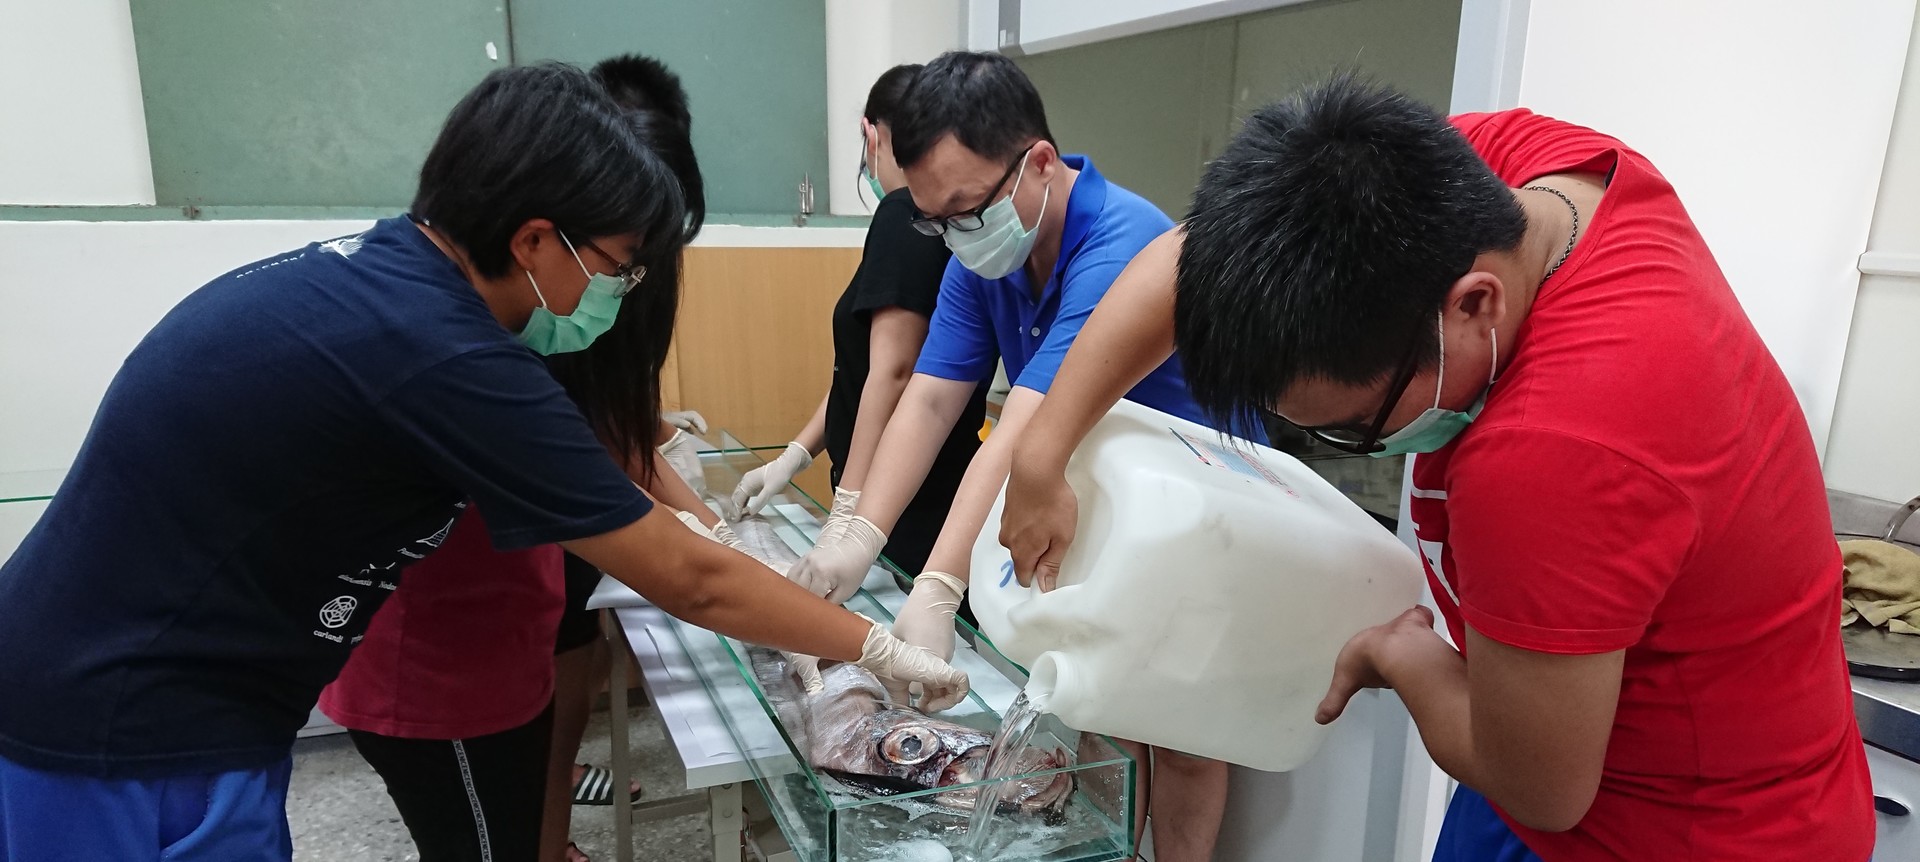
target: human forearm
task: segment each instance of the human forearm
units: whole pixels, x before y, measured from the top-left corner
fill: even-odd
[[[817,456],[825,447],[825,419],[829,396],[823,395],[815,410],[801,430],[793,439],[805,447],[809,455]]]
[[[874,310],[870,318],[869,333],[869,369],[864,382],[846,462],[841,467],[840,489],[862,489],[878,444],[910,380],[928,331],[929,321],[924,315],[897,306]]]
[[[976,390],[973,384],[916,374],[907,386],[875,450],[874,463],[886,467],[871,471],[863,487],[856,513],[874,523],[882,532],[891,532],[908,503],[918,491],[951,428]]]
[[[862,395],[846,463],[842,469],[840,487],[851,489],[863,488],[880,441],[902,397],[912,373],[910,367],[882,371],[877,369],[870,373],[862,389]]]
[[[1384,644],[1379,654],[1380,672],[1388,687],[1394,689],[1411,715],[1431,757],[1444,772],[1482,792],[1486,793],[1473,753],[1469,687],[1465,660],[1430,630],[1418,639],[1408,638],[1398,644]],[[1401,635],[1390,635],[1384,640],[1391,640]]]
[[[859,659],[871,624],[860,617],[809,594],[759,562],[690,531],[665,512],[656,511],[627,526],[603,535],[563,544],[673,616],[710,630],[774,648],[845,661]]]
[[[658,450],[651,450],[652,467],[651,476],[645,475],[638,468],[638,460],[632,462],[635,466],[629,470],[630,476],[654,499],[677,510],[687,512],[695,516],[702,525],[710,528],[719,522],[719,518],[699,497]]]
[[[1010,392],[994,430],[972,459],[956,493],[943,527],[929,555],[925,570],[946,572],[967,582],[972,549],[1007,478],[1015,451],[1036,409],[1048,397],[1028,388],[1015,385]]]
[[[1343,651],[1328,702],[1323,703],[1321,718],[1330,721],[1344,695],[1363,687],[1392,687],[1399,693],[1437,765],[1487,797],[1523,825],[1546,831],[1562,831],[1578,825],[1598,793],[1619,690],[1623,651],[1589,655],[1557,655],[1516,648],[1467,630],[1469,663],[1431,629],[1432,615],[1418,608],[1387,624],[1360,633]]]

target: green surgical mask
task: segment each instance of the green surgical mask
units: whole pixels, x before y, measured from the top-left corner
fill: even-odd
[[[530,271],[525,271],[540,303],[518,336],[521,342],[542,356],[585,350],[592,342],[611,328],[617,316],[622,298],[627,291],[627,281],[617,276],[593,273],[585,267],[572,243],[561,233],[561,237],[588,278],[587,285],[574,312],[566,316],[557,315],[550,310]]]
[[[1440,323],[1440,356],[1436,387],[1435,403],[1407,426],[1380,440],[1381,450],[1369,454],[1376,458],[1408,454],[1431,453],[1445,446],[1465,430],[1477,417],[1483,409],[1487,395],[1485,389],[1465,412],[1440,408],[1439,403],[1444,382],[1445,347],[1444,334],[1444,317]],[[1488,389],[1494,382],[1498,364],[1497,331],[1492,334],[1493,361],[1489,374]]]
[[[887,196],[879,180],[870,170],[865,170],[865,178],[877,202]]]

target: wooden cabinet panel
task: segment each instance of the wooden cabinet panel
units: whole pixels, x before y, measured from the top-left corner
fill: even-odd
[[[663,372],[663,398],[669,409],[699,410],[714,430],[727,429],[751,446],[781,446],[803,426],[826,392],[832,372],[831,311],[860,261],[859,248],[757,248],[695,247],[687,250],[674,349]],[[824,501],[831,495],[824,458],[799,481],[802,488]]]

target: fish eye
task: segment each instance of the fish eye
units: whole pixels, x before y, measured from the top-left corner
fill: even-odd
[[[883,759],[900,765],[915,765],[926,761],[939,752],[943,746],[935,733],[925,727],[901,727],[887,734],[880,743],[879,752]]]

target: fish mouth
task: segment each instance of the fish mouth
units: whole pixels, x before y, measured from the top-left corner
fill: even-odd
[[[1002,813],[1037,813],[1049,819],[1063,815],[1074,786],[1074,779],[1069,773],[1057,772],[1050,775],[1005,779],[989,787],[971,788],[940,795],[948,806],[966,810],[975,809],[981,792],[997,792],[996,810]],[[943,771],[938,786],[959,787],[984,781],[986,747],[982,746],[954,759]],[[1029,748],[1017,758],[1014,775],[1061,769],[1070,762],[1065,752]]]

